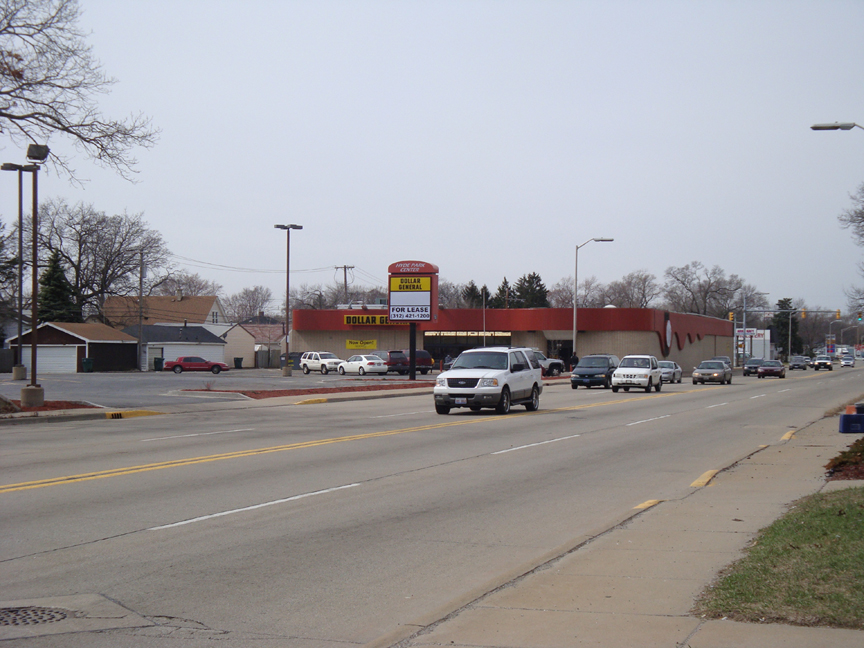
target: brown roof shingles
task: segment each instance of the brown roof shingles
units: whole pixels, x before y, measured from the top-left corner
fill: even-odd
[[[213,296],[185,296],[179,299],[175,296],[144,296],[143,301],[143,324],[172,323],[204,324],[209,323],[208,317],[214,307],[217,297]],[[129,296],[116,296],[106,298],[103,307],[103,312],[106,322],[113,326],[124,327],[138,323],[139,313],[138,298]]]

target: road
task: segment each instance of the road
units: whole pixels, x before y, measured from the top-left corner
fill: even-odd
[[[457,410],[445,417],[434,414],[431,396],[160,416],[124,420],[3,426],[0,569],[4,601],[98,594],[140,615],[152,626],[10,640],[4,645],[72,648],[188,646],[272,646],[304,648],[375,642],[406,627],[417,628],[634,515],[643,501],[684,498],[704,472],[721,469],[821,417],[826,411],[864,395],[864,373],[858,369],[829,372],[795,372],[783,381],[736,377],[731,386],[666,385],[661,393],[571,390],[567,384],[546,388],[536,414],[517,408],[508,416]]]

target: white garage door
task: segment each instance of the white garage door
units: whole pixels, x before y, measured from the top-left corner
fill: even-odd
[[[77,346],[58,346],[38,345],[37,350],[37,374],[47,373],[76,373],[78,369],[77,364]],[[30,345],[23,345],[23,359],[29,375],[32,373]]]

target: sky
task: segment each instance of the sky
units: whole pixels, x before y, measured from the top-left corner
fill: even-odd
[[[226,295],[257,284],[271,288],[278,313],[285,291],[286,239],[273,224],[300,223],[304,230],[291,232],[291,287],[342,282],[344,264],[354,286],[385,286],[389,264],[406,259],[438,264],[442,280],[490,287],[536,271],[548,287],[574,274],[575,247],[594,237],[613,237],[613,243],[592,243],[579,250],[578,275],[608,283],[636,270],[648,270],[662,283],[665,269],[697,261],[738,275],[775,301],[787,296],[811,306],[846,310],[845,290],[864,282],[857,269],[864,252],[837,222],[864,177],[864,130],[816,132],[811,124],[838,121],[864,123],[864,1],[473,1],[81,0],[83,30],[106,74],[118,80],[99,107],[112,118],[144,112],[162,132],[156,147],[139,150],[134,184],[95,165],[58,136],[48,146],[72,157],[83,187],[52,171],[40,177],[40,197],[82,201],[110,214],[138,213],[163,236],[176,266],[222,284]],[[10,223],[18,214],[13,175],[0,186],[0,218]],[[15,162],[11,144],[0,141],[5,156]]]

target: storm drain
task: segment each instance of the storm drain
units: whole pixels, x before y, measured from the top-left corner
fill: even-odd
[[[68,617],[68,611],[56,608],[38,607],[13,607],[11,608],[0,608],[0,626],[29,626],[52,623],[64,620]]]

